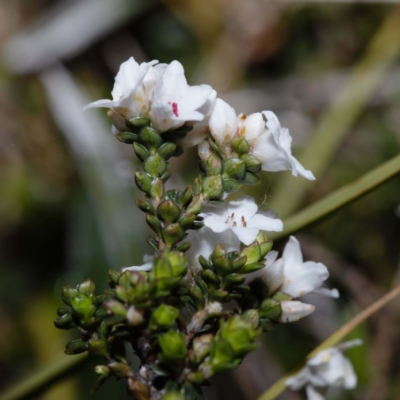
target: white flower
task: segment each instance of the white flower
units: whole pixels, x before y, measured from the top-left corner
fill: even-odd
[[[297,298],[312,292],[322,294],[326,296],[335,298],[339,296],[337,289],[330,290],[321,287],[323,283],[329,276],[328,270],[324,264],[311,261],[304,262],[299,243],[295,237],[291,236],[283,251],[282,262],[276,262],[266,268],[262,276],[263,280],[270,289],[272,293],[278,290],[288,294],[294,298]]]
[[[209,85],[188,86],[182,65],[177,61],[168,64],[157,64],[156,60],[146,63],[139,64],[131,58],[122,64],[116,77],[114,87],[112,91],[112,100],[101,100],[88,104],[83,110],[96,107],[105,107],[111,109],[110,117],[115,127],[119,131],[125,130],[126,120],[136,117],[146,117],[150,118],[152,126],[161,132],[178,128],[186,124],[191,125],[203,120],[205,116],[209,115],[214,105],[216,93]],[[203,140],[203,135],[200,139],[195,131],[191,136],[189,132],[186,146],[196,144]]]
[[[166,66],[163,64],[153,67],[158,61],[154,60],[148,63],[139,64],[131,57],[128,61],[124,62],[120,67],[119,71],[115,78],[115,83],[112,92],[112,96],[113,100],[99,100],[87,105],[84,110],[91,108],[102,107],[113,109],[116,113],[120,115],[123,120],[128,120],[135,117],[148,117],[150,107],[152,99],[155,84],[160,73]],[[119,124],[115,126],[119,129],[123,127]]]
[[[308,400],[317,400],[324,399],[324,396],[330,387],[338,387],[346,389],[354,389],[357,383],[357,379],[350,361],[341,353],[345,350],[362,344],[361,339],[356,339],[331,348],[326,349],[319,352],[313,357],[307,361],[306,365],[295,375],[286,380],[286,386],[293,390],[297,390],[305,386]]]
[[[257,137],[253,147],[250,152],[262,162],[262,169],[265,171],[278,171],[291,170],[294,176],[300,175],[310,180],[314,180],[315,178],[311,171],[306,170],[291,153],[291,144],[292,140],[288,128],[282,128],[278,119],[274,113],[270,111],[263,111],[262,113],[267,120],[266,124],[267,130]]]
[[[178,61],[174,61],[168,65],[158,80],[155,87],[153,101],[150,112],[150,117],[153,127],[161,132],[182,127],[185,123],[192,124],[204,120],[205,113],[209,113],[215,99],[216,95],[211,87],[207,85],[193,86],[188,86],[184,73],[184,69]]]
[[[251,244],[256,238],[260,230],[267,231],[283,231],[283,224],[281,220],[261,214],[257,214],[258,208],[252,197],[244,196],[235,201],[230,202],[226,207],[219,207],[211,212],[206,212],[201,214],[204,218],[204,225],[208,227],[214,232],[219,233],[230,230],[238,237],[240,241],[246,245]]]
[[[153,268],[153,264],[154,256],[148,255],[144,255],[143,258],[143,264],[140,266],[136,266],[126,267],[122,268],[122,272],[129,271],[139,272],[143,271],[147,272],[151,270]]]
[[[282,323],[293,322],[297,321],[302,318],[312,313],[316,308],[312,305],[308,304],[297,301],[283,301],[280,303],[282,311],[281,316],[276,320]]]

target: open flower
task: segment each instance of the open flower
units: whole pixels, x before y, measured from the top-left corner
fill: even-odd
[[[357,379],[350,361],[343,355],[343,351],[362,344],[361,339],[356,339],[331,348],[326,349],[319,352],[313,357],[307,361],[306,365],[301,369],[299,373],[291,377],[286,380],[286,386],[293,390],[298,390],[306,385],[307,400],[323,400],[330,386],[331,387],[337,387],[347,389],[353,389],[357,383]]]
[[[314,180],[315,178],[311,171],[305,169],[296,158],[292,156],[291,149],[291,144],[292,140],[288,128],[282,128],[278,119],[274,113],[270,111],[263,111],[262,113],[267,120],[266,125],[268,129],[258,136],[250,152],[262,162],[262,169],[265,171],[278,171],[291,170],[294,176],[300,175],[310,180]]]
[[[262,278],[269,288],[271,292],[280,291],[288,294],[294,298],[297,298],[312,292],[322,294],[329,297],[339,297],[338,289],[327,289],[321,287],[323,283],[329,276],[328,270],[324,264],[311,261],[303,262],[303,258],[298,240],[293,236],[291,236],[283,252],[282,258],[274,263],[268,266],[264,271]]]
[[[240,241],[246,245],[251,244],[256,238],[260,230],[265,231],[283,231],[283,224],[281,220],[266,215],[261,213],[257,214],[258,208],[253,198],[247,196],[243,196],[236,201],[232,201],[225,207],[214,208],[212,212],[206,212],[201,214],[204,218],[204,225],[213,231],[219,233],[230,230],[238,237]]]
[[[206,115],[210,114],[215,102],[216,93],[209,85],[189,86],[186,80],[183,67],[178,61],[174,61],[168,65],[164,64],[155,65],[158,61],[154,60],[149,63],[139,64],[131,57],[129,60],[122,64],[116,77],[112,95],[113,100],[100,100],[89,104],[84,108],[105,107],[111,109],[110,117],[118,132],[125,129],[126,120],[137,117],[146,117],[150,118],[152,126],[161,132],[178,128],[186,124],[191,125],[203,120]],[[203,139],[197,139],[195,145]]]

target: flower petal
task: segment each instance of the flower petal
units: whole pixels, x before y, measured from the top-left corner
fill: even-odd
[[[279,232],[283,230],[283,222],[280,220],[276,218],[271,218],[261,214],[257,214],[249,221],[248,221],[247,225],[250,229],[252,227],[256,227],[260,230],[267,231],[272,231]]]
[[[249,245],[256,239],[259,232],[258,228],[237,227],[231,227],[230,229],[235,233],[241,242],[248,246]]]
[[[216,100],[214,108],[210,116],[209,126],[213,137],[216,142],[220,144],[226,143],[230,141],[236,133],[237,129],[237,125],[236,112],[232,107],[222,100],[218,98]]]
[[[297,301],[281,301],[282,312],[281,316],[277,320],[282,323],[293,322],[298,320],[312,313],[316,308],[312,305],[308,304]]]
[[[267,267],[267,265],[263,271],[262,278],[263,282],[267,285],[268,289],[268,294],[270,295],[274,293],[279,290],[282,285],[284,278],[284,263],[282,259],[279,259],[271,265]]]

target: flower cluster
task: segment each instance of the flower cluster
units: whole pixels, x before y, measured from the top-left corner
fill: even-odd
[[[77,328],[83,337],[68,343],[66,353],[71,354],[87,351],[92,355],[102,356],[107,362],[94,369],[99,376],[98,386],[111,376],[126,379],[129,394],[136,399],[195,399],[201,397],[201,386],[216,373],[236,367],[247,353],[254,349],[256,340],[262,331],[269,331],[279,324],[296,321],[312,312],[315,306],[297,300],[303,295],[313,292],[333,297],[339,296],[336,289],[331,290],[321,287],[330,274],[323,264],[310,261],[304,262],[299,242],[291,236],[280,258],[267,234],[283,230],[283,224],[274,212],[259,209],[254,199],[246,195],[229,202],[228,194],[246,185],[258,184],[260,172],[289,170],[308,179],[315,179],[292,155],[290,132],[281,126],[275,114],[268,110],[250,115],[236,114],[235,110],[217,96],[216,92],[208,85],[188,86],[181,63],[159,64],[155,61],[139,64],[132,58],[120,66],[112,94],[113,100],[99,100],[86,107],[106,107],[118,140],[132,146],[144,169],[135,172],[135,182],[146,198],[136,200],[136,205],[142,211],[152,232],[147,241],[154,251],[154,255],[145,255],[144,264],[109,272],[109,289],[102,295],[96,295],[93,283],[89,279],[75,289],[65,288],[62,296],[66,306],[60,309],[56,324],[61,329]],[[200,175],[184,190],[165,190],[165,183],[172,174],[168,160],[181,155],[185,147],[198,145]],[[141,363],[140,371],[135,371],[126,360],[124,342],[130,343]]]

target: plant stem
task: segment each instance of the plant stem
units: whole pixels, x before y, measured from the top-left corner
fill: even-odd
[[[333,192],[321,200],[307,207],[301,211],[284,220],[284,231],[277,233],[272,233],[269,235],[272,240],[274,240],[284,237],[304,228],[322,218],[326,216],[366,194],[385,182],[400,172],[400,155],[399,155],[379,166],[358,179]]]

